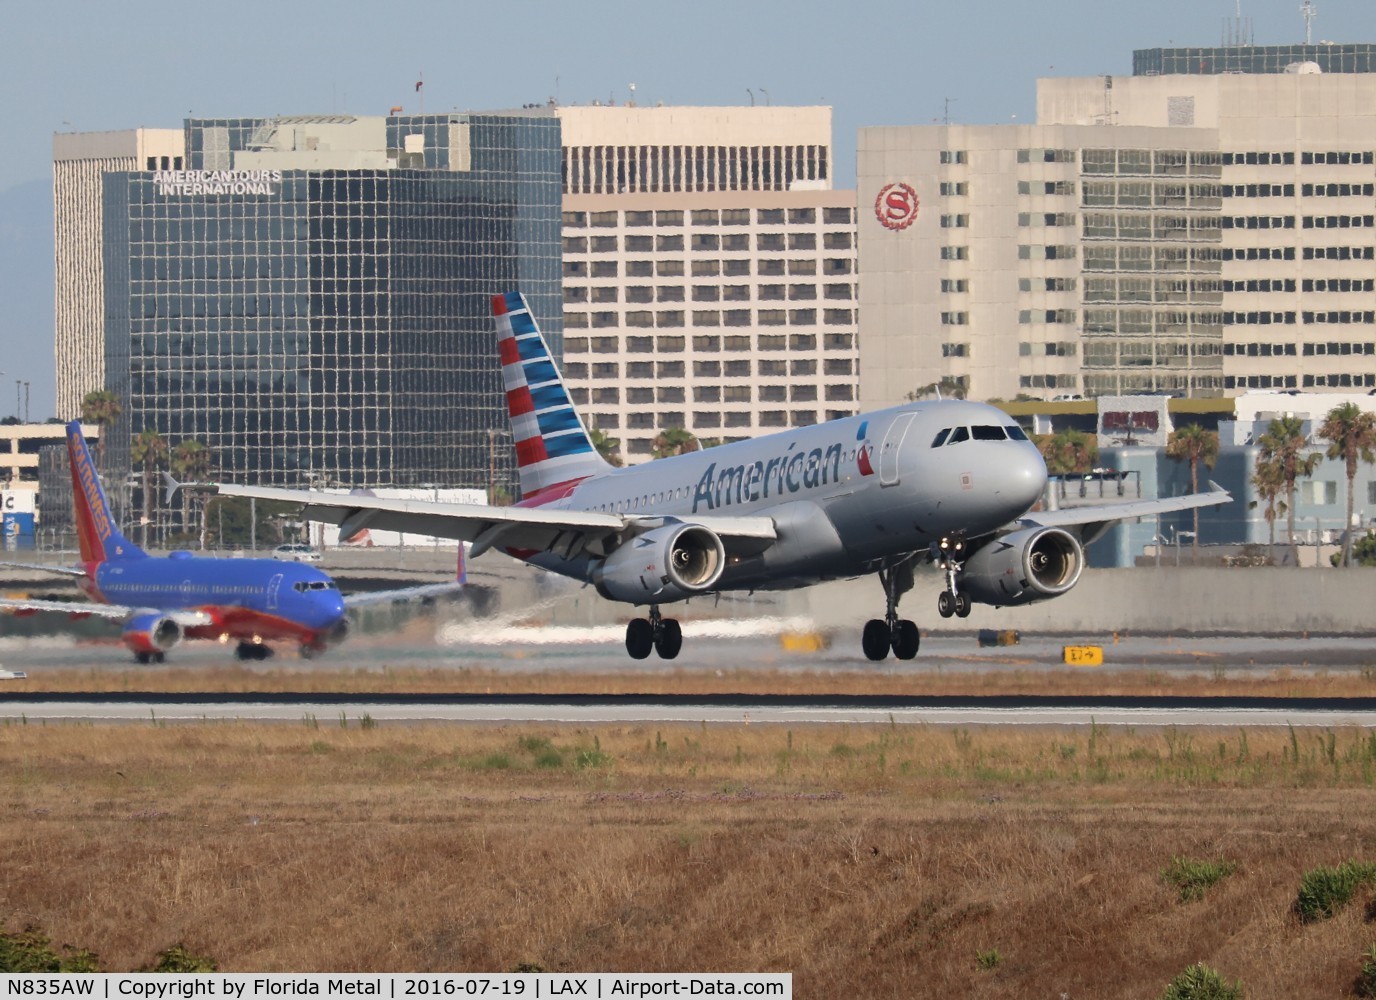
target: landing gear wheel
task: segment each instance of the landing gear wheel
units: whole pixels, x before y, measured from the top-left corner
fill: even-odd
[[[955,614],[961,618],[966,618],[970,615],[972,607],[971,600],[968,594],[962,591],[956,595],[955,602]]]
[[[646,659],[654,647],[654,634],[652,624],[648,619],[636,618],[627,623],[625,643],[628,654],[634,659]]]
[[[152,658],[152,654],[144,651],[138,651],[134,654],[136,662],[142,665],[148,664]]]
[[[300,646],[300,656],[304,659],[310,660],[322,655],[325,651],[326,647],[321,645],[307,643]]]
[[[165,661],[165,653],[161,651],[156,651],[151,654],[151,659],[154,664],[163,664]]]
[[[887,657],[892,643],[891,629],[885,621],[877,619],[871,619],[865,624],[862,636],[862,647],[865,654],[871,661],[882,661]]]
[[[679,622],[674,619],[661,619],[659,635],[654,640],[655,650],[662,659],[669,660],[676,658],[682,647],[683,638]]]
[[[956,612],[956,598],[948,591],[943,591],[939,594],[938,601],[938,612],[942,618],[951,618]]]
[[[915,623],[910,620],[899,620],[893,628],[891,637],[892,647],[895,657],[900,660],[911,660],[917,655],[920,644],[920,633]]]
[[[268,659],[272,654],[272,650],[264,644],[244,641],[237,644],[235,652],[236,658],[243,661],[254,660],[262,661]]]

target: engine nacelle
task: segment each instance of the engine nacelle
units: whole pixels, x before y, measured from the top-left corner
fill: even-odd
[[[614,551],[593,570],[592,581],[602,597],[634,604],[665,603],[681,600],[710,589],[719,579],[725,567],[724,547],[719,536],[705,526],[689,524],[670,524],[631,538]]]
[[[1050,526],[1025,529],[991,540],[972,553],[964,563],[959,585],[976,602],[998,606],[1020,605],[1061,595],[1073,587],[1078,580],[1084,565],[1084,550],[1076,537],[1061,529]]]
[[[125,623],[121,641],[135,653],[154,653],[165,652],[176,646],[182,639],[183,629],[175,620],[154,612],[136,615]]]

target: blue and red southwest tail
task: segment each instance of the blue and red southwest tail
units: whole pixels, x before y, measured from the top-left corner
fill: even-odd
[[[572,403],[524,297],[518,292],[510,292],[492,297],[493,313],[496,323],[506,396],[524,503],[539,502],[539,494],[609,471],[611,467],[598,454]]]
[[[146,558],[146,553],[122,535],[114,521],[91,454],[83,435],[79,420],[67,424],[67,443],[74,490],[74,513],[82,562],[86,564],[100,563],[115,559]]]

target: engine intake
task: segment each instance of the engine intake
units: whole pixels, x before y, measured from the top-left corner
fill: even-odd
[[[150,653],[165,652],[178,645],[183,636],[182,627],[172,619],[156,613],[139,614],[126,622],[122,635],[122,643],[136,653]]]
[[[592,583],[604,598],[636,604],[663,603],[681,600],[710,589],[719,579],[725,567],[725,555],[723,543],[717,534],[704,526],[689,524],[673,524],[657,528],[629,539],[614,551],[593,570]]]
[[[1084,565],[1084,550],[1076,537],[1054,526],[1024,529],[989,541],[969,556],[964,565],[959,586],[976,602],[998,606],[1020,605],[1061,595],[1071,589],[1077,582]]]

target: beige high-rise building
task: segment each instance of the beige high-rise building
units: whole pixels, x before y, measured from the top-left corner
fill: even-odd
[[[1281,72],[1241,72],[1200,58],[1197,73],[1039,80],[1036,125],[876,127],[861,131],[858,164],[860,307],[866,319],[860,358],[861,407],[892,404],[917,386],[938,382],[963,385],[975,399],[1152,393],[1199,396],[1233,395],[1249,389],[1347,390],[1376,387],[1376,224],[1376,72],[1320,72],[1317,62],[1292,63]]]
[[[854,192],[831,189],[830,108],[560,107],[564,164],[564,372],[574,398],[594,428],[621,442],[621,455],[630,463],[648,459],[659,432],[681,427],[704,441],[728,441],[856,413],[856,265]]]
[[[105,315],[103,226],[104,214],[103,175],[117,171],[183,169],[184,134],[181,129],[137,129],[98,133],[55,133],[53,137],[53,183],[54,201],[56,416],[64,420],[78,417],[85,394],[105,387],[104,320]]]

